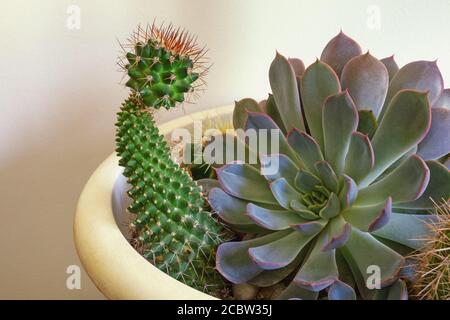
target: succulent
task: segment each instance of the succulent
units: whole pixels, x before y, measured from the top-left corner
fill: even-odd
[[[213,293],[224,286],[222,279],[215,270],[214,254],[217,245],[221,240],[220,235],[222,228],[215,217],[205,210],[205,202],[201,189],[191,178],[187,172],[171,159],[170,149],[164,138],[159,132],[152,115],[152,109],[161,107],[170,108],[175,106],[175,102],[183,101],[186,93],[192,88],[194,79],[199,75],[186,71],[185,66],[196,69],[196,59],[203,54],[198,50],[188,34],[171,28],[158,28],[153,26],[144,30],[140,29],[133,37],[129,46],[133,51],[125,54],[130,64],[122,64],[131,78],[126,85],[133,87],[133,92],[123,104],[117,120],[116,150],[120,158],[119,164],[125,168],[123,173],[127,178],[130,187],[128,194],[132,201],[127,211],[136,216],[131,226],[138,242],[139,251],[156,266],[173,277],[199,290]],[[172,72],[177,79],[173,82],[167,81],[168,72]],[[169,98],[158,97],[164,91]],[[155,81],[148,80],[148,75],[152,76]]]
[[[437,216],[437,220],[429,224],[429,227],[432,231],[432,236],[426,239],[427,244],[423,250],[411,256],[418,262],[419,266],[416,272],[417,280],[413,286],[414,294],[418,299],[435,300],[450,300],[450,209],[450,202],[445,202],[436,206]]]
[[[443,80],[435,62],[415,61],[399,69],[392,56],[380,61],[368,53],[363,54],[359,45],[341,32],[328,43],[319,59],[306,69],[300,59],[287,59],[278,53],[270,66],[269,78],[272,91],[267,100],[258,103],[250,98],[236,102],[233,118],[235,129],[267,131],[270,137],[253,145],[247,140],[248,148],[258,155],[258,162],[233,161],[215,170],[221,187],[211,189],[208,198],[211,206],[225,222],[238,232],[255,236],[249,240],[228,242],[220,245],[216,255],[217,270],[234,284],[245,283],[265,287],[284,281],[290,284],[278,298],[313,299],[327,297],[331,299],[407,299],[406,280],[410,278],[405,256],[423,247],[430,232],[427,224],[435,220],[432,199],[450,199],[450,173],[444,164],[450,151],[450,127],[449,90],[443,90]],[[271,145],[265,141],[278,141],[278,150],[271,150]],[[278,170],[271,172],[265,170],[275,165]]]

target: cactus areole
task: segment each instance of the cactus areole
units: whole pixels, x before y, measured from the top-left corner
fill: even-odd
[[[269,69],[269,78],[272,92],[267,99],[259,103],[251,99],[237,101],[233,117],[235,129],[254,130],[278,129],[279,153],[253,151],[259,154],[258,165],[237,161],[229,163],[216,170],[220,185],[208,193],[209,202],[218,215],[236,231],[255,235],[246,240],[227,242],[219,246],[216,259],[218,271],[233,284],[249,283],[263,288],[283,281],[288,286],[278,298],[313,299],[408,299],[406,280],[412,280],[407,255],[423,247],[430,231],[427,225],[435,220],[432,199],[448,201],[450,196],[449,152],[450,148],[450,91],[444,90],[442,77],[436,62],[416,61],[399,68],[392,57],[380,60],[368,53],[364,54],[356,42],[341,32],[328,43],[319,59],[306,69],[300,59],[287,59],[278,52]],[[279,170],[265,175],[261,168],[275,161]]]

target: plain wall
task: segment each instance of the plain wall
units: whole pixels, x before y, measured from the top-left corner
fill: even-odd
[[[207,78],[208,88],[196,105],[184,108],[188,112],[230,103],[244,97],[264,98],[269,90],[267,72],[276,49],[286,56],[303,58],[306,65],[312,63],[327,42],[342,29],[377,57],[381,58],[395,53],[400,66],[412,60],[437,58],[447,84],[450,80],[450,1],[375,0],[367,1],[230,0],[166,0],[162,1],[136,0],[119,1],[89,0],[57,1],[48,0],[32,1],[1,1],[0,8],[0,198],[0,298],[90,298],[102,298],[83,271],[81,291],[66,289],[66,266],[79,263],[72,240],[72,220],[79,193],[93,170],[113,150],[115,114],[129,91],[119,84],[121,77],[115,65],[119,47],[117,40],[124,40],[139,22],[171,21],[198,35],[200,43],[208,45],[212,68]],[[81,29],[69,30],[66,25],[69,5],[77,5],[81,10]],[[163,121],[183,112],[159,114],[159,119]]]

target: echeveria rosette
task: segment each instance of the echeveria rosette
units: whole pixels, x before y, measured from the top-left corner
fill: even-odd
[[[406,299],[407,293],[404,279],[407,275],[405,255],[422,247],[429,230],[425,224],[433,219],[433,199],[450,199],[450,173],[444,164],[450,151],[449,92],[443,89],[442,77],[435,62],[417,61],[399,69],[392,56],[380,61],[368,53],[363,54],[358,44],[341,32],[328,44],[320,59],[304,70],[301,60],[287,59],[278,53],[270,67],[269,76],[273,94],[259,104],[250,98],[237,102],[233,117],[236,129],[278,129],[279,154],[259,154],[259,164],[252,165],[237,161],[225,165],[217,170],[219,186],[209,192],[209,203],[222,219],[237,231],[257,235],[249,240],[228,242],[219,246],[217,254],[217,270],[232,283],[249,283],[264,287],[289,279],[289,285],[279,298],[317,299],[325,288],[329,299]],[[372,265],[379,267],[382,288],[369,290],[366,285]],[[262,169],[275,161],[280,166],[276,174],[264,175]]]

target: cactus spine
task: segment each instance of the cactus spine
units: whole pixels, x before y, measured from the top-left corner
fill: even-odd
[[[424,250],[413,256],[419,263],[417,272],[418,280],[413,286],[416,298],[428,300],[450,300],[450,209],[450,204],[447,200],[441,204],[436,206],[436,210],[437,220],[429,225],[433,235],[427,241],[427,245]]]
[[[202,73],[192,70],[205,70],[196,65],[203,56],[203,51],[198,49],[190,36],[171,27],[163,28],[153,26],[144,30],[140,29],[132,36],[129,47],[134,52],[125,52],[126,62],[120,63],[131,79],[125,84],[132,89],[132,94],[123,104],[118,114],[116,140],[116,150],[120,158],[119,164],[125,168],[124,173],[131,187],[127,193],[132,200],[128,210],[137,217],[132,224],[140,250],[145,257],[161,270],[190,286],[205,292],[212,292],[223,287],[223,281],[214,269],[215,247],[220,241],[221,226],[209,212],[204,211],[205,203],[201,190],[186,172],[171,159],[169,146],[157,128],[151,110],[163,107],[167,109],[174,107],[176,103],[184,101],[186,94],[192,91],[194,81],[198,80]]]

